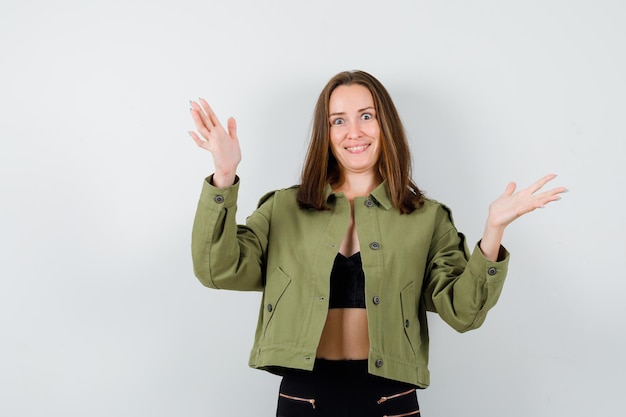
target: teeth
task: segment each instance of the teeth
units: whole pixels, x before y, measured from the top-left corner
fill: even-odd
[[[346,148],[346,150],[351,151],[359,151],[363,150],[367,148],[367,145],[362,145],[360,146],[350,147]]]

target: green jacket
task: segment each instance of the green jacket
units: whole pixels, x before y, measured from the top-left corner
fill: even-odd
[[[349,203],[342,193],[335,193],[327,186],[328,212],[298,208],[295,187],[272,192],[262,198],[257,209],[246,219],[246,225],[236,225],[238,183],[224,190],[210,185],[211,176],[204,183],[193,227],[192,248],[194,271],[199,280],[209,288],[263,291],[255,339],[249,362],[252,367],[279,373],[281,368],[313,369],[318,344],[328,312],[329,278],[333,263],[348,226],[350,211]],[[368,196],[354,199],[354,213],[366,282],[365,288],[370,348],[368,360],[369,373],[425,387],[429,385],[427,311],[435,312],[457,331],[462,332],[479,327],[485,319],[488,310],[494,306],[501,292],[508,266],[508,252],[501,247],[499,262],[486,261],[477,245],[470,255],[463,235],[455,229],[449,209],[428,198],[422,207],[409,214],[401,214],[393,205],[384,182]]]

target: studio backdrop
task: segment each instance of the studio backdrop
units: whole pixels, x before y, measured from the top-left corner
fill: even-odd
[[[265,192],[297,184],[310,130],[314,104],[324,84],[338,71],[360,69],[372,73],[389,89],[405,125],[413,154],[414,180],[427,196],[451,206],[457,226],[471,246],[480,238],[489,205],[512,180],[524,188],[548,172],[559,174],[553,183],[571,189],[562,200],[519,220],[508,229],[503,242],[511,254],[510,271],[500,300],[480,329],[460,335],[430,314],[432,386],[418,395],[424,416],[614,416],[622,413],[626,312],[624,184],[626,156],[626,28],[626,3],[617,0],[437,1],[322,0],[313,2],[232,0],[172,1],[2,0],[0,16],[0,417],[199,416],[273,416],[280,378],[247,367],[261,295],[204,289],[193,275],[190,248],[192,222],[203,179],[213,171],[211,155],[196,146],[186,133],[193,128],[188,101],[202,96],[209,101],[222,121],[235,116],[243,154],[238,219],[242,223]]]

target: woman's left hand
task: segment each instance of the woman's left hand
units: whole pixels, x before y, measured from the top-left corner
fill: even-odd
[[[500,247],[505,228],[512,222],[523,215],[542,207],[549,203],[560,199],[560,195],[568,190],[564,187],[558,187],[550,190],[537,193],[547,183],[555,178],[556,174],[551,174],[542,178],[527,188],[515,193],[516,185],[514,182],[509,183],[504,193],[489,206],[489,212],[483,236],[480,242],[480,248],[484,255],[488,260],[495,261],[499,259]]]
[[[559,200],[561,194],[568,190],[564,187],[558,187],[547,191],[539,192],[544,186],[547,183],[555,178],[556,174],[550,174],[542,178],[527,188],[516,193],[516,184],[513,182],[509,183],[504,193],[489,206],[489,213],[487,221],[488,226],[499,228],[504,228],[512,222],[523,215],[533,211],[538,208],[542,208],[548,203]]]

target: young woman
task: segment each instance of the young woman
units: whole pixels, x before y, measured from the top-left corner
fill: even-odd
[[[548,175],[526,189],[515,193],[515,183],[509,183],[503,195],[490,205],[482,239],[469,252],[464,236],[455,229],[449,208],[423,196],[411,177],[411,160],[407,138],[394,104],[384,86],[367,72],[355,71],[336,74],[323,89],[316,106],[311,139],[299,186],[267,193],[244,225],[237,225],[235,217],[239,179],[235,173],[241,158],[235,119],[229,119],[225,130],[206,101],[192,102],[191,114],[198,132],[189,132],[196,144],[212,153],[216,172],[204,181],[193,229],[192,248],[195,274],[204,285],[213,288],[263,291],[263,296],[250,366],[282,375],[277,412],[278,417],[337,416],[381,417],[420,415],[416,391],[429,385],[427,311],[435,312],[460,333],[480,326],[500,295],[507,270],[508,252],[500,245],[505,227],[520,216],[557,199],[566,189],[561,187],[539,192],[555,175]]]

